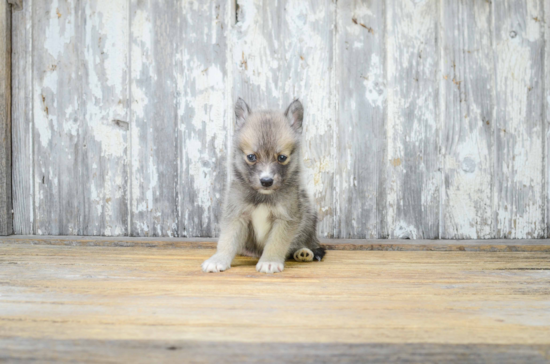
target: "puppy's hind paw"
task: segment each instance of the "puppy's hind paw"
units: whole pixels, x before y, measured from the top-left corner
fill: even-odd
[[[298,250],[293,254],[293,256],[295,261],[300,262],[309,262],[313,261],[314,255],[314,254],[310,249],[306,248],[302,248]]]
[[[203,272],[221,272],[226,270],[230,268],[231,260],[221,256],[219,256],[216,254],[204,262],[201,265]]]
[[[256,269],[258,272],[265,273],[270,273],[268,274],[275,273],[279,273],[283,271],[284,269],[284,263],[274,262],[261,262],[261,261],[256,265]]]

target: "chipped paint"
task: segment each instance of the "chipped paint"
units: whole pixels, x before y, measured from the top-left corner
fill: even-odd
[[[494,237],[491,212],[492,208],[492,137],[494,130],[492,125],[494,106],[493,102],[495,95],[490,86],[494,76],[491,40],[491,3],[485,3],[475,7],[467,7],[455,2],[447,2],[445,6],[444,26],[450,28],[464,27],[471,23],[467,32],[443,32],[443,47],[451,52],[441,52],[441,72],[450,76],[440,80],[440,100],[442,107],[441,116],[446,123],[442,123],[442,188],[441,214],[442,221],[441,238],[462,238],[469,239]],[[467,52],[463,49],[476,50]]]
[[[395,158],[390,161],[390,163],[395,167],[400,166],[402,163],[401,158]]]
[[[496,114],[497,128],[507,132],[495,133],[495,146],[497,150],[495,164],[495,187],[493,192],[495,219],[496,238],[539,238],[545,235],[544,191],[543,142],[541,116],[543,108],[543,97],[541,83],[543,71],[540,55],[544,47],[541,23],[533,20],[537,17],[542,18],[540,2],[531,0],[522,2],[509,0],[515,7],[514,11],[500,3],[495,4],[495,16],[499,16],[503,21],[495,23],[495,36],[497,40],[495,50],[495,82],[497,95]],[[509,34],[512,29],[516,34]]]
[[[160,5],[136,0],[91,1],[81,2],[52,0],[42,2],[29,0],[23,11],[14,13],[14,55],[26,54],[14,61],[14,95],[28,95],[25,102],[14,101],[13,127],[25,142],[14,144],[14,228],[16,232],[54,234],[169,236],[217,236],[224,189],[230,178],[226,170],[232,130],[232,103],[240,95],[253,107],[284,108],[295,97],[300,97],[305,107],[303,154],[306,182],[319,213],[319,234],[326,237],[363,238],[535,238],[547,235],[550,126],[542,119],[550,99],[542,81],[545,77],[540,55],[550,49],[544,45],[544,12],[539,1],[483,2],[470,7],[458,2],[430,0],[373,2],[293,0],[238,0],[238,15],[233,1],[175,2]]]
[[[386,15],[387,26],[386,45],[388,52],[387,67],[388,73],[387,142],[388,160],[400,159],[402,163],[400,168],[387,168],[387,223],[390,237],[438,238],[439,234],[439,196],[440,180],[438,160],[438,135],[437,102],[438,88],[436,75],[438,64],[436,41],[438,9],[436,0],[427,0],[419,3],[395,1],[390,1]]]

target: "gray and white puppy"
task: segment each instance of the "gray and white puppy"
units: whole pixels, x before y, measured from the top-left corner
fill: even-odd
[[[292,257],[297,261],[321,260],[325,254],[325,250],[321,247],[316,234],[316,212],[304,187],[301,176],[302,164],[300,145],[302,131],[303,107],[300,101],[296,100],[292,102],[285,112],[261,110],[252,112],[244,100],[239,98],[235,106],[236,123],[237,129],[234,138],[230,169],[231,181],[226,193],[221,224],[221,232],[216,253],[202,264],[202,271],[207,272],[220,272],[229,269],[232,261],[237,254],[256,256],[260,258],[256,266],[257,271],[265,273],[283,272],[285,260]]]

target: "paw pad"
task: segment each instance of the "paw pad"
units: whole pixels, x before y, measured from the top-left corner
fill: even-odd
[[[312,251],[307,248],[303,248],[296,251],[293,256],[295,261],[300,262],[309,262],[313,260],[314,255]]]

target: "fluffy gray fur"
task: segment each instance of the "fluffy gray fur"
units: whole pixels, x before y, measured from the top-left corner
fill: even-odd
[[[321,260],[325,253],[316,235],[316,213],[302,181],[302,161],[300,144],[301,140],[303,116],[303,107],[299,100],[293,101],[285,112],[264,110],[253,112],[243,99],[239,99],[235,106],[235,111],[237,131],[234,136],[230,170],[231,180],[226,193],[221,226],[221,233],[216,253],[201,265],[204,272],[219,272],[229,269],[232,261],[237,254],[256,256],[260,258],[256,268],[259,272],[270,273],[281,272],[284,268],[285,259],[293,257],[297,261]]]

